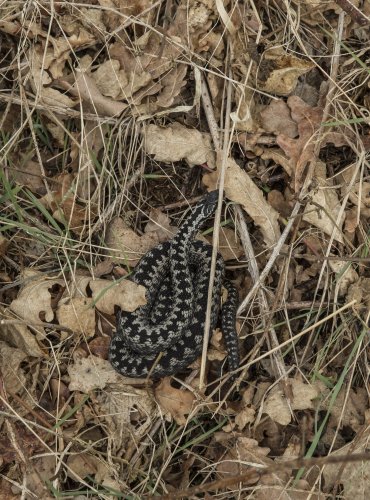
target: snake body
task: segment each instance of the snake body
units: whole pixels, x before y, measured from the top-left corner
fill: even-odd
[[[143,377],[150,373],[153,378],[171,375],[185,368],[199,356],[202,350],[203,338],[206,314],[212,252],[212,245],[193,240],[199,228],[215,212],[218,198],[218,191],[213,191],[202,199],[182,225],[172,240],[156,246],[143,257],[129,278],[146,288],[147,304],[130,313],[120,311],[117,316],[117,331],[110,345],[109,356],[112,366],[123,375],[131,377]],[[222,284],[227,288],[228,296],[222,308],[222,329],[229,357],[229,368],[234,371],[239,365],[238,342],[235,326],[235,321],[237,302],[237,293],[233,285],[224,278],[224,262],[221,255],[217,254],[211,312],[211,331],[215,328],[219,313]]]

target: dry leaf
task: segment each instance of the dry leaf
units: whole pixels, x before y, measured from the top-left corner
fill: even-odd
[[[169,40],[174,39],[163,45],[163,39],[159,34],[149,30],[135,41],[142,54],[134,56],[123,44],[115,43],[110,47],[109,52],[111,59],[119,61],[119,74],[117,67],[115,80],[123,71],[121,87],[121,97],[125,99],[131,104],[135,106],[134,112],[138,114],[149,113],[154,113],[157,109],[171,106],[185,84],[185,78],[187,71],[187,65],[179,64],[176,60],[180,55],[182,50],[179,46],[180,38],[171,36],[173,24],[166,33]],[[147,96],[155,96],[148,102],[141,104]],[[124,87],[124,76],[127,82]]]
[[[330,417],[328,423],[328,428],[336,429],[346,427],[353,429],[356,433],[360,431],[364,423],[364,410],[369,406],[368,401],[368,395],[364,387],[358,387],[356,390],[352,389],[348,390],[348,386],[344,385],[338,394],[334,403],[335,404],[331,404],[329,399],[327,398],[320,402],[320,410],[326,410],[330,409]]]
[[[368,451],[369,445],[369,433],[367,429],[362,435],[357,436],[355,440],[347,444],[342,448],[331,453],[330,456],[340,456],[348,458],[339,469],[338,464],[329,464],[324,466],[323,473],[325,480],[325,491],[329,493],[339,479],[341,487],[341,496],[345,499],[367,499],[370,486],[370,461],[356,462],[351,462],[350,457],[353,454],[364,453]]]
[[[2,20],[0,22],[0,31],[10,35],[17,35],[22,29],[22,27],[19,22],[13,22]]]
[[[73,15],[68,14],[68,11],[63,11],[63,14],[58,21],[64,32],[65,33],[70,36],[69,41],[72,47],[77,43],[79,48],[86,47],[93,44],[96,44],[97,35],[101,34],[104,30],[105,26],[102,21],[103,11],[99,9],[88,8],[80,7],[79,9],[73,12]],[[92,30],[91,34],[88,30]]]
[[[0,340],[0,368],[4,385],[7,392],[11,394],[15,394],[22,391],[26,384],[26,379],[24,370],[19,366],[24,362],[28,355],[23,351],[19,349],[11,347],[4,342]]]
[[[105,481],[110,478],[110,469],[107,463],[95,456],[87,453],[79,453],[70,455],[67,460],[67,476],[75,481],[83,479],[87,476],[94,476],[97,483],[100,484],[107,484]],[[114,484],[119,485],[115,481]],[[108,484],[112,484],[110,481]]]
[[[283,455],[281,457],[277,457],[276,460],[278,462],[282,462],[288,460],[294,460],[299,459],[302,455],[302,440],[297,436],[293,435],[290,439],[290,440],[287,447],[284,451]]]
[[[360,171],[358,168],[358,163],[356,163],[341,171],[339,178],[343,183],[342,192],[343,196],[347,195],[349,186],[352,181],[353,176],[356,175],[356,178],[352,186],[349,196],[350,201],[361,210],[361,215],[368,217],[370,216],[370,182],[365,181],[360,178]]]
[[[46,50],[42,46],[37,44],[31,47],[32,55],[35,66],[43,70],[47,70],[52,80],[62,77],[63,75],[66,62],[70,62],[70,53],[72,47],[79,48],[83,46],[85,41],[74,36],[70,39],[62,37],[56,38],[51,38],[52,43],[49,44]]]
[[[29,430],[19,422],[19,423],[14,420],[11,424],[5,420],[5,428],[3,422],[3,430],[0,434],[0,453],[2,465],[14,463],[14,462],[19,463],[24,457],[31,458],[35,458],[35,455],[42,452],[43,446],[39,439]],[[22,459],[19,453],[20,449],[16,448],[21,445],[22,447]],[[14,441],[12,434],[15,436],[16,444]],[[1,489],[0,494],[1,496],[2,491]]]
[[[217,327],[214,331],[211,337],[210,344],[207,353],[207,358],[211,361],[215,360],[220,361],[224,360],[227,355],[227,353],[224,347],[222,340],[223,336],[221,331]]]
[[[279,47],[265,51],[260,67],[258,88],[267,92],[279,95],[288,95],[293,91],[297,84],[298,78],[314,67],[314,63],[294,56],[289,54]],[[264,71],[267,75],[263,74]]]
[[[360,219],[359,218],[358,208],[354,207],[350,208],[352,209],[346,210],[346,216],[344,225],[344,229],[347,239],[351,241],[353,244],[353,241],[355,237],[355,232],[359,224]]]
[[[244,250],[236,232],[230,228],[226,227],[221,227],[219,234],[219,245],[218,249],[222,256],[225,261],[237,259],[238,260],[244,255]]]
[[[85,225],[87,219],[91,220],[94,216],[94,205],[91,201],[86,207],[81,205],[76,194],[76,182],[75,175],[64,171],[63,173],[53,178],[53,181],[57,188],[43,196],[39,201],[52,212],[54,218],[76,232],[81,232]]]
[[[99,336],[100,337],[96,337],[88,343],[88,352],[94,355],[103,359],[108,359],[109,352],[109,348],[111,341],[110,337],[106,336],[103,337]]]
[[[52,214],[54,219],[65,225],[70,229],[76,232],[81,233],[84,228],[86,220],[87,220],[89,215],[87,209],[78,204],[75,199],[68,198],[63,201],[63,206],[56,209]]]
[[[295,410],[314,409],[313,400],[319,396],[319,390],[314,386],[303,382],[297,379],[288,379],[286,383],[290,383],[291,389],[292,389],[293,399],[288,403],[282,389],[278,386],[275,386],[269,393],[264,403],[263,412],[269,415],[272,420],[282,425],[287,425],[291,422],[292,416],[290,409]]]
[[[177,230],[177,227],[171,226],[169,218],[158,209],[152,209],[149,216],[149,221],[146,225],[142,236],[138,236],[122,219],[116,218],[109,224],[106,237],[107,244],[111,247],[111,253],[114,260],[121,259],[131,267],[135,267],[141,258],[150,250],[159,244],[173,237]]]
[[[91,76],[95,80],[98,90],[105,96],[110,97],[116,100],[128,100],[132,95],[152,81],[152,75],[148,72],[140,72],[136,71],[128,76],[125,70],[120,68],[120,61],[112,59],[104,62],[99,67]]]
[[[41,87],[41,91],[39,95],[39,103],[52,108],[71,109],[75,105],[75,101],[70,98],[58,90],[50,87]]]
[[[275,245],[280,236],[280,231],[278,221],[279,215],[267,202],[262,193],[254,183],[246,172],[241,169],[233,159],[229,159],[225,180],[225,189],[226,197],[232,201],[241,204],[242,207],[259,227],[263,235],[264,241],[268,247]],[[209,188],[214,189],[217,173],[203,175],[203,182]]]
[[[336,290],[338,291],[338,295],[341,296],[345,295],[350,285],[357,282],[359,278],[358,274],[350,263],[346,262],[336,261],[329,260],[328,264],[330,268],[336,275]]]
[[[170,239],[174,236],[177,231],[177,227],[171,225],[169,217],[158,209],[151,209],[149,216],[149,220],[146,225],[144,230],[146,234],[156,234],[160,243],[164,242]]]
[[[332,181],[326,181],[326,165],[318,160],[315,167],[315,176],[317,184],[317,188],[312,192],[311,196],[312,202],[307,205],[302,218],[307,222],[317,227],[330,236],[332,236],[339,242],[343,243],[343,236],[341,230],[345,215],[343,213],[339,221],[338,218],[341,208],[341,204],[335,189],[330,189],[332,185]]]
[[[186,85],[186,79],[185,79],[188,69],[186,64],[180,65],[172,69],[161,79],[162,89],[159,93],[156,102],[159,107],[163,108],[167,108],[173,105],[176,97],[180,94],[181,89]]]
[[[42,350],[39,345],[34,334],[29,330],[25,324],[19,323],[14,324],[2,324],[0,327],[0,338],[10,345],[15,346],[28,355],[36,358],[48,356]],[[9,312],[0,309],[1,318],[5,320],[14,320],[14,315],[9,314]]]
[[[321,0],[292,0],[297,5],[299,5],[300,11],[300,16],[307,24],[316,28],[323,18],[329,20],[333,14],[339,15],[341,8],[338,2],[329,0],[325,2]],[[356,12],[356,7],[359,11],[359,0],[351,0],[351,6],[347,4],[343,4],[344,7],[346,5],[352,12]],[[343,19],[343,25],[346,26],[352,22],[351,16],[345,15]],[[365,7],[367,2],[362,6]],[[327,11],[331,11],[329,15]],[[333,23],[335,18],[333,17]]]
[[[244,429],[247,425],[254,423],[256,419],[256,410],[253,408],[245,408],[242,410],[236,415],[235,420],[235,424],[237,424],[240,430]]]
[[[111,281],[102,279],[97,279],[89,281],[89,285],[92,291],[92,300],[99,311],[109,315],[113,315],[115,311],[115,306],[119,306],[123,310],[129,312],[134,312],[137,308],[146,304],[146,300],[145,296],[146,288],[127,279],[115,283]]]
[[[271,160],[277,164],[282,166],[286,173],[290,176],[292,176],[294,171],[293,168],[292,163],[282,152],[280,148],[266,148],[262,154],[260,159],[267,160]]]
[[[290,159],[291,170],[294,174],[294,188],[297,193],[303,183],[303,178],[307,165],[311,162],[316,162],[317,159],[314,154],[315,146],[315,135],[321,124],[323,110],[319,107],[314,108],[306,104],[303,100],[296,96],[292,96],[288,98],[287,103],[291,111],[292,119],[297,123],[299,135],[298,139],[293,139],[284,133],[277,136],[277,143],[283,150]]]
[[[62,280],[50,278],[46,275],[42,275],[41,273],[37,273],[26,271],[23,276],[27,281],[20,291],[17,298],[11,302],[10,307],[11,310],[31,324],[38,324],[43,321],[52,322],[54,318],[54,312],[51,306],[51,295],[50,290],[55,285],[64,286],[64,281]],[[33,275],[35,279],[31,279]]]
[[[242,400],[240,406],[240,408],[235,417],[235,422],[238,426],[241,431],[246,425],[254,422],[256,417],[256,410],[253,404],[253,399],[255,391],[254,387],[251,385],[245,389],[242,395]]]
[[[115,480],[112,475],[113,471],[106,461],[103,461],[101,458],[87,452],[83,452],[69,455],[66,463],[67,465],[66,471],[68,477],[75,481],[80,481],[88,476],[94,476],[95,482],[105,487],[120,491],[122,486],[119,481]]]
[[[116,60],[113,59],[102,62],[95,72],[91,73],[91,76],[94,80],[98,89],[102,95],[115,99],[120,99],[124,98],[124,90],[128,84],[128,79],[125,71],[120,70],[120,63]]]
[[[100,116],[117,116],[127,108],[127,104],[116,101],[103,95],[100,91],[96,83],[91,75],[84,71],[75,72],[77,74],[75,81],[67,77],[59,80],[59,83],[74,96],[80,98],[86,108],[96,113]]]
[[[260,487],[256,488],[256,492],[253,498],[255,500],[270,500],[274,499],[285,500],[305,500],[309,499],[320,500],[327,500],[326,496],[316,491],[308,481],[304,480],[294,481],[292,487],[291,485],[287,486],[288,481],[288,477],[286,476],[281,477],[281,474],[277,473],[266,475],[261,478]]]
[[[254,93],[252,89],[236,88],[235,98],[237,105],[237,110],[230,113],[230,117],[235,124],[236,129],[238,130],[252,133],[257,131],[259,128],[258,120],[256,118],[257,113],[256,110],[255,97]]]
[[[104,18],[105,26],[110,27],[112,31],[116,28],[120,27],[122,23],[122,19],[132,16],[134,17],[139,16],[142,12],[147,10],[151,5],[151,0],[133,0],[129,2],[124,1],[120,0],[99,0],[99,5],[106,8],[102,11],[104,12]]]
[[[346,301],[349,302],[355,299],[356,303],[353,307],[358,311],[363,311],[367,315],[370,310],[370,278],[360,277],[356,282],[349,286],[348,292],[346,297]]]
[[[161,380],[160,384],[156,387],[154,392],[156,400],[164,414],[173,418],[178,425],[185,425],[187,421],[186,416],[191,412],[195,398],[194,394],[188,390],[183,390],[177,389],[171,386],[171,381],[170,377],[166,377]]]
[[[292,119],[290,110],[286,102],[280,99],[278,100],[272,100],[270,104],[263,109],[260,114],[262,126],[266,132],[277,134],[284,134],[291,138],[295,138],[298,134],[298,130],[297,123]]]
[[[67,460],[67,476],[75,481],[78,481],[85,478],[88,475],[95,475],[101,462],[98,458],[94,456],[87,453],[80,453],[75,455],[70,455]],[[108,473],[108,470],[105,472]]]
[[[27,487],[32,494],[38,498],[44,500],[49,500],[50,498],[45,482],[47,481],[51,481],[56,472],[55,458],[48,454],[47,456],[33,457],[32,463],[32,467],[27,468],[25,472],[24,480],[27,481]]]
[[[169,163],[184,160],[191,166],[196,165],[200,165],[205,163],[210,167],[214,167],[215,163],[215,155],[209,134],[203,134],[194,129],[189,129],[176,122],[166,127],[161,127],[154,124],[148,125],[145,130],[145,149],[148,154],[154,155],[155,160]]]
[[[68,388],[71,391],[77,391],[85,393],[88,393],[96,389],[104,389],[109,384],[114,384],[121,383],[124,378],[114,370],[109,361],[91,355],[85,358],[77,356],[73,364],[68,365],[68,373],[70,378],[70,382]]]
[[[74,332],[82,334],[88,338],[95,335],[95,311],[91,306],[91,300],[86,297],[74,297],[64,300],[62,299],[59,303],[56,311],[57,319],[59,324],[69,328]]]
[[[68,288],[62,298],[68,300],[74,298],[81,297],[85,298],[89,295],[88,288],[90,285],[91,278],[90,274],[84,274],[77,271],[73,277],[73,281],[68,284]]]
[[[51,135],[54,140],[54,143],[58,146],[56,147],[63,148],[65,145],[65,129],[63,126],[56,123],[50,122],[46,122],[45,124],[48,131]]]
[[[15,162],[15,157],[13,160],[16,164],[16,168],[12,169],[12,177],[15,182],[20,185],[24,185],[34,193],[39,193],[44,192],[45,188],[43,178],[43,173],[40,167],[39,163],[31,160],[26,157],[22,158],[22,157]]]
[[[46,49],[40,45],[36,44],[32,45],[28,52],[28,59],[30,62],[30,82],[33,90],[38,97],[39,102],[48,106],[66,108],[71,108],[76,104],[73,100],[55,88],[44,86],[53,82],[50,74],[55,77],[62,75],[65,63],[69,58],[70,47],[67,40],[59,39],[59,41],[53,40],[54,44],[50,44],[49,48]]]
[[[9,242],[0,232],[0,255],[1,257],[5,255],[9,244]]]
[[[97,263],[95,267],[93,268],[92,273],[93,276],[99,278],[105,275],[107,275],[111,274],[115,266],[111,259],[107,257],[107,259],[101,261]]]
[[[221,477],[227,478],[233,476],[245,473],[251,469],[248,463],[259,464],[266,466],[272,465],[273,461],[269,458],[267,456],[270,451],[270,448],[259,447],[258,442],[256,440],[245,437],[237,437],[234,448],[229,450],[217,465],[217,471]],[[253,484],[257,482],[258,478],[258,473],[256,475],[247,480],[245,484]]]
[[[3,476],[0,480],[0,500],[19,500],[19,498],[22,493],[21,487],[19,488],[18,488]],[[2,23],[0,21],[0,28],[1,30],[1,25]]]
[[[285,217],[289,217],[290,214],[292,209],[291,204],[289,203],[281,192],[277,190],[272,190],[268,193],[267,198],[268,201],[274,209],[281,215]]]
[[[116,218],[108,225],[106,236],[106,243],[111,249],[111,253],[114,260],[121,259],[130,267],[134,267],[139,261],[150,249],[159,244],[159,238],[156,231],[149,232],[139,237],[121,218]]]

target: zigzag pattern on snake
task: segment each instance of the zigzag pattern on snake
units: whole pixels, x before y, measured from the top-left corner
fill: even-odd
[[[117,316],[117,331],[110,345],[109,358],[113,367],[123,375],[131,377],[144,377],[150,372],[152,377],[160,377],[174,374],[185,368],[201,354],[205,322],[212,251],[212,246],[194,239],[198,230],[207,219],[215,212],[218,198],[218,191],[212,191],[199,202],[192,213],[184,222],[172,240],[156,246],[143,257],[130,276],[130,280],[146,287],[147,304],[130,313],[120,311]],[[229,370],[235,370],[239,365],[238,340],[235,328],[237,293],[233,285],[224,278],[224,261],[220,254],[217,255],[211,313],[211,332],[216,327],[220,306],[222,284],[227,288],[228,296],[222,308],[222,330],[228,352]]]

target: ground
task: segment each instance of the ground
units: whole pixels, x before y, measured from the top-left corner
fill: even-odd
[[[0,5],[0,114],[1,132],[0,195],[0,499],[25,498],[227,498],[279,499],[366,498],[369,490],[369,314],[370,306],[369,239],[370,192],[369,169],[370,135],[369,45],[370,0],[319,1],[173,0],[7,1]],[[133,311],[145,302],[145,291],[128,280],[131,271],[150,248],[170,238],[195,204],[216,187],[222,190],[223,203],[199,236],[218,247],[225,260],[227,277],[236,285],[240,299],[237,320],[241,361],[235,382],[229,377],[222,328],[214,330],[206,353],[184,372],[158,380],[126,378],[113,370],[107,356],[118,310]]]

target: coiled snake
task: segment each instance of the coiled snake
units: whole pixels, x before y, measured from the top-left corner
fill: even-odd
[[[152,377],[160,377],[173,374],[185,368],[201,354],[206,314],[212,246],[193,239],[204,221],[215,212],[218,198],[218,191],[212,191],[199,202],[192,213],[184,222],[172,240],[156,246],[143,257],[130,276],[131,281],[146,287],[147,304],[130,313],[120,311],[117,316],[117,331],[110,345],[109,357],[113,367],[123,375],[131,377],[144,377],[150,372]],[[217,256],[211,314],[211,332],[215,328],[218,317],[222,284],[227,288],[228,296],[222,308],[222,330],[228,352],[229,369],[234,370],[239,366],[238,342],[235,326],[235,321],[237,302],[237,293],[233,285],[224,279],[224,261],[220,254]]]

